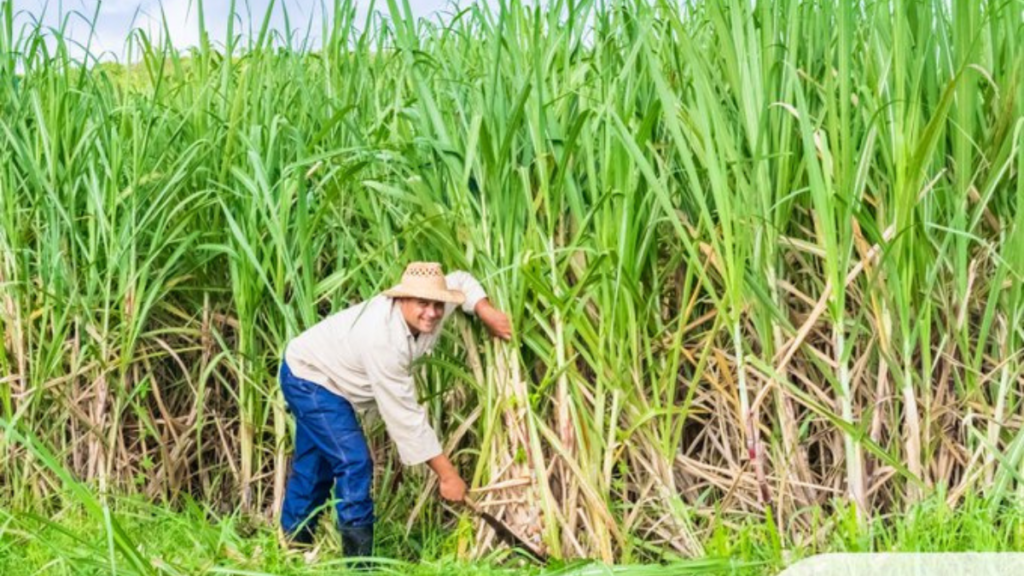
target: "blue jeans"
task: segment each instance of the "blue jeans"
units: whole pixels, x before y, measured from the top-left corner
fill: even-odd
[[[294,376],[286,363],[282,361],[279,377],[282,392],[296,421],[295,451],[282,509],[281,522],[285,533],[299,541],[305,541],[310,538],[333,485],[337,501],[336,506],[339,529],[365,527],[372,527],[375,520],[371,495],[373,464],[362,430],[352,406],[347,400],[317,384]]]

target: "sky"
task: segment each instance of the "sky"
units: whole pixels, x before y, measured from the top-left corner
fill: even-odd
[[[179,49],[197,45],[199,41],[195,0],[15,0],[16,27],[41,20],[45,26],[58,27],[63,13],[68,19],[66,36],[83,46],[89,39],[89,19],[98,14],[90,52],[95,55],[102,54],[102,59],[124,61],[126,57],[125,45],[129,31],[135,27],[150,31],[154,38],[161,34],[161,6],[169,24],[172,43]],[[277,30],[285,30],[284,8],[287,9],[291,27],[299,38],[305,37],[306,28],[312,20],[311,37],[315,43],[319,38],[322,22],[321,0],[277,0],[270,25]],[[212,43],[224,44],[228,22],[229,0],[203,0],[205,25]],[[271,0],[236,0],[236,11],[241,19],[235,23],[236,32],[245,33],[250,28],[248,13],[252,13],[252,28],[257,30]],[[435,18],[454,11],[450,0],[408,0],[415,17]],[[364,22],[371,0],[355,0],[357,8],[356,22]],[[373,9],[387,13],[387,0],[377,0]],[[72,50],[73,57],[80,58],[85,48],[78,47]],[[488,0],[459,0],[463,8],[471,2]],[[333,4],[333,0],[322,0],[324,4]]]

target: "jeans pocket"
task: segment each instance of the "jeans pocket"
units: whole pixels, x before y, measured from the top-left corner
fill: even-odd
[[[315,403],[314,396],[316,393],[317,384],[294,376],[290,374],[282,374],[280,379],[281,391],[286,401],[286,404],[290,412],[294,414],[300,414],[309,410]]]
[[[290,388],[295,391],[305,395],[309,395],[313,393],[318,385],[307,380],[292,376],[286,379],[287,385]]]

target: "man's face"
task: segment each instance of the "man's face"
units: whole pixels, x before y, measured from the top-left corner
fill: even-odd
[[[399,305],[405,320],[414,335],[433,332],[439,324],[444,314],[445,306],[443,302],[429,300],[418,298],[400,298]]]

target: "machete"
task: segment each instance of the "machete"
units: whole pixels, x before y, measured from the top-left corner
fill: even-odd
[[[490,526],[495,532],[499,538],[514,548],[518,548],[524,552],[534,560],[542,564],[547,564],[547,556],[539,550],[533,545],[518,535],[508,526],[489,513],[483,510],[470,498],[466,497],[463,503],[466,507]]]

